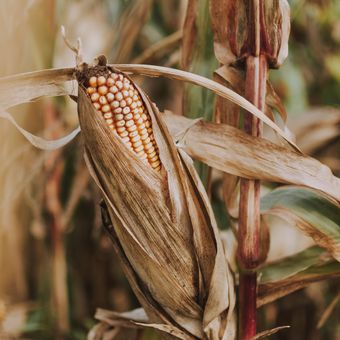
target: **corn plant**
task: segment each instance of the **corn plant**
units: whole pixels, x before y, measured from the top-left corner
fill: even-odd
[[[110,64],[103,54],[90,61],[84,61],[81,41],[71,43],[62,29],[63,40],[75,55],[76,66],[68,68],[49,69],[0,78],[0,116],[16,127],[32,145],[45,150],[54,150],[71,143],[80,131],[82,149],[87,169],[100,193],[102,221],[127,279],[141,307],[123,314],[99,308],[94,316],[98,322],[89,333],[89,339],[116,338],[137,339],[143,331],[146,338],[152,331],[165,338],[192,339],[259,339],[284,330],[290,325],[280,324],[269,330],[258,329],[257,320],[260,307],[314,283],[340,276],[340,223],[339,219],[340,181],[325,164],[303,153],[286,124],[286,110],[269,79],[270,69],[278,69],[287,57],[290,25],[289,5],[286,0],[270,1],[190,0],[185,15],[183,32],[170,37],[160,47],[182,43],[181,61],[183,70],[163,66],[119,63],[129,56],[132,39],[111,57],[117,62]],[[8,110],[20,104],[35,100],[44,96],[69,96],[77,105],[79,125],[69,134],[56,140],[46,140],[32,134],[19,125]],[[272,261],[267,260],[274,218],[279,218],[294,226],[313,240],[313,246],[293,255]],[[184,83],[182,115],[160,111],[154,101],[134,77],[160,77]],[[51,200],[46,203],[48,209],[61,226],[58,232],[62,232],[68,218],[60,219],[54,208],[63,209],[56,202],[60,172],[54,171],[46,191]],[[221,178],[223,214],[214,214],[213,177]],[[57,326],[64,335],[69,327],[67,302],[63,294],[64,320]],[[139,2],[132,12],[143,17],[150,5]],[[276,135],[276,139],[264,139],[264,126]],[[155,48],[141,55],[140,60],[146,60],[155,53]],[[285,184],[269,190],[263,183]],[[65,276],[57,281],[65,292]],[[219,228],[227,219],[229,223],[228,231]],[[65,259],[65,255],[55,257],[55,266],[60,266],[60,258]],[[59,238],[55,248],[62,254],[61,243]],[[277,121],[275,112],[282,118],[281,124]]]

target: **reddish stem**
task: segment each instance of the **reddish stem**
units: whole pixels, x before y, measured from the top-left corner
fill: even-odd
[[[239,244],[238,253],[238,257],[241,273],[240,272],[239,307],[239,327],[240,339],[248,340],[256,335],[256,301],[257,279],[256,268],[261,263],[260,226],[260,181],[254,180],[241,179],[240,184],[240,204],[239,227],[238,238]],[[262,55],[258,56],[248,56],[247,61],[245,97],[261,110],[263,111],[265,107],[266,83],[268,66],[265,56]],[[246,112],[244,118],[244,128],[247,133],[257,137],[262,137],[262,122],[250,113]]]

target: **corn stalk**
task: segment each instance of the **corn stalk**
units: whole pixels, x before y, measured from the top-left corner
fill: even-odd
[[[263,260],[262,249],[268,249],[268,245],[261,243],[260,197],[260,192],[261,182],[258,180],[251,180],[242,178],[240,182],[239,220],[238,239],[238,258],[240,270],[239,295],[239,337],[246,340],[250,339],[256,335],[256,310],[257,288],[257,274],[256,270]],[[259,109],[265,112],[266,96],[266,87],[272,46],[266,40],[268,33],[272,33],[275,38],[279,40],[279,31],[268,32],[266,25],[270,25],[266,19],[266,11],[269,7],[264,0],[252,0],[246,8],[248,25],[248,35],[247,44],[248,52],[245,58],[245,97]],[[245,111],[244,118],[244,129],[246,133],[255,137],[262,137],[263,133],[263,124],[260,120],[249,113]]]

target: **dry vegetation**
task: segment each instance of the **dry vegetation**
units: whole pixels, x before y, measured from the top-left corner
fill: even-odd
[[[163,337],[185,339],[245,339],[260,338],[283,339],[339,339],[340,216],[339,102],[340,62],[340,6],[337,0],[246,1],[218,0],[99,0],[17,0],[0,3],[2,62],[0,66],[0,245],[0,339],[159,339]],[[131,126],[144,114],[148,132],[147,143],[139,142],[142,129],[135,125],[139,135],[127,147],[116,122],[101,117],[95,109],[114,113],[116,106],[94,105],[86,94],[93,75],[107,75],[125,72],[124,81],[131,85],[131,103],[118,104],[132,111],[134,94],[142,110],[131,121]],[[138,155],[140,144],[144,145],[145,153]],[[60,31],[61,24],[66,28],[66,38]]]

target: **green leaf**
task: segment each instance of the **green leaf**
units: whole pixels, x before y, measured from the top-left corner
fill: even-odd
[[[303,288],[309,285],[309,284],[332,278],[340,277],[340,263],[335,261],[324,262],[322,265],[317,264],[310,267],[294,275],[284,279],[276,281],[270,282],[266,282],[259,285],[258,293],[257,306],[259,307],[267,303],[274,301],[291,293],[295,291]],[[291,259],[288,261],[291,262]]]
[[[305,270],[314,265],[318,264],[322,259],[322,255],[327,254],[324,249],[316,246],[307,249],[291,256],[285,258],[268,264],[261,268],[259,271],[260,282],[263,283],[273,282],[285,279],[296,274]]]
[[[313,190],[296,186],[286,186],[277,189],[264,196],[261,201],[261,210],[262,214],[276,215],[299,228],[306,234],[314,239],[317,245],[327,249],[336,260],[340,261],[340,208],[337,202]]]

